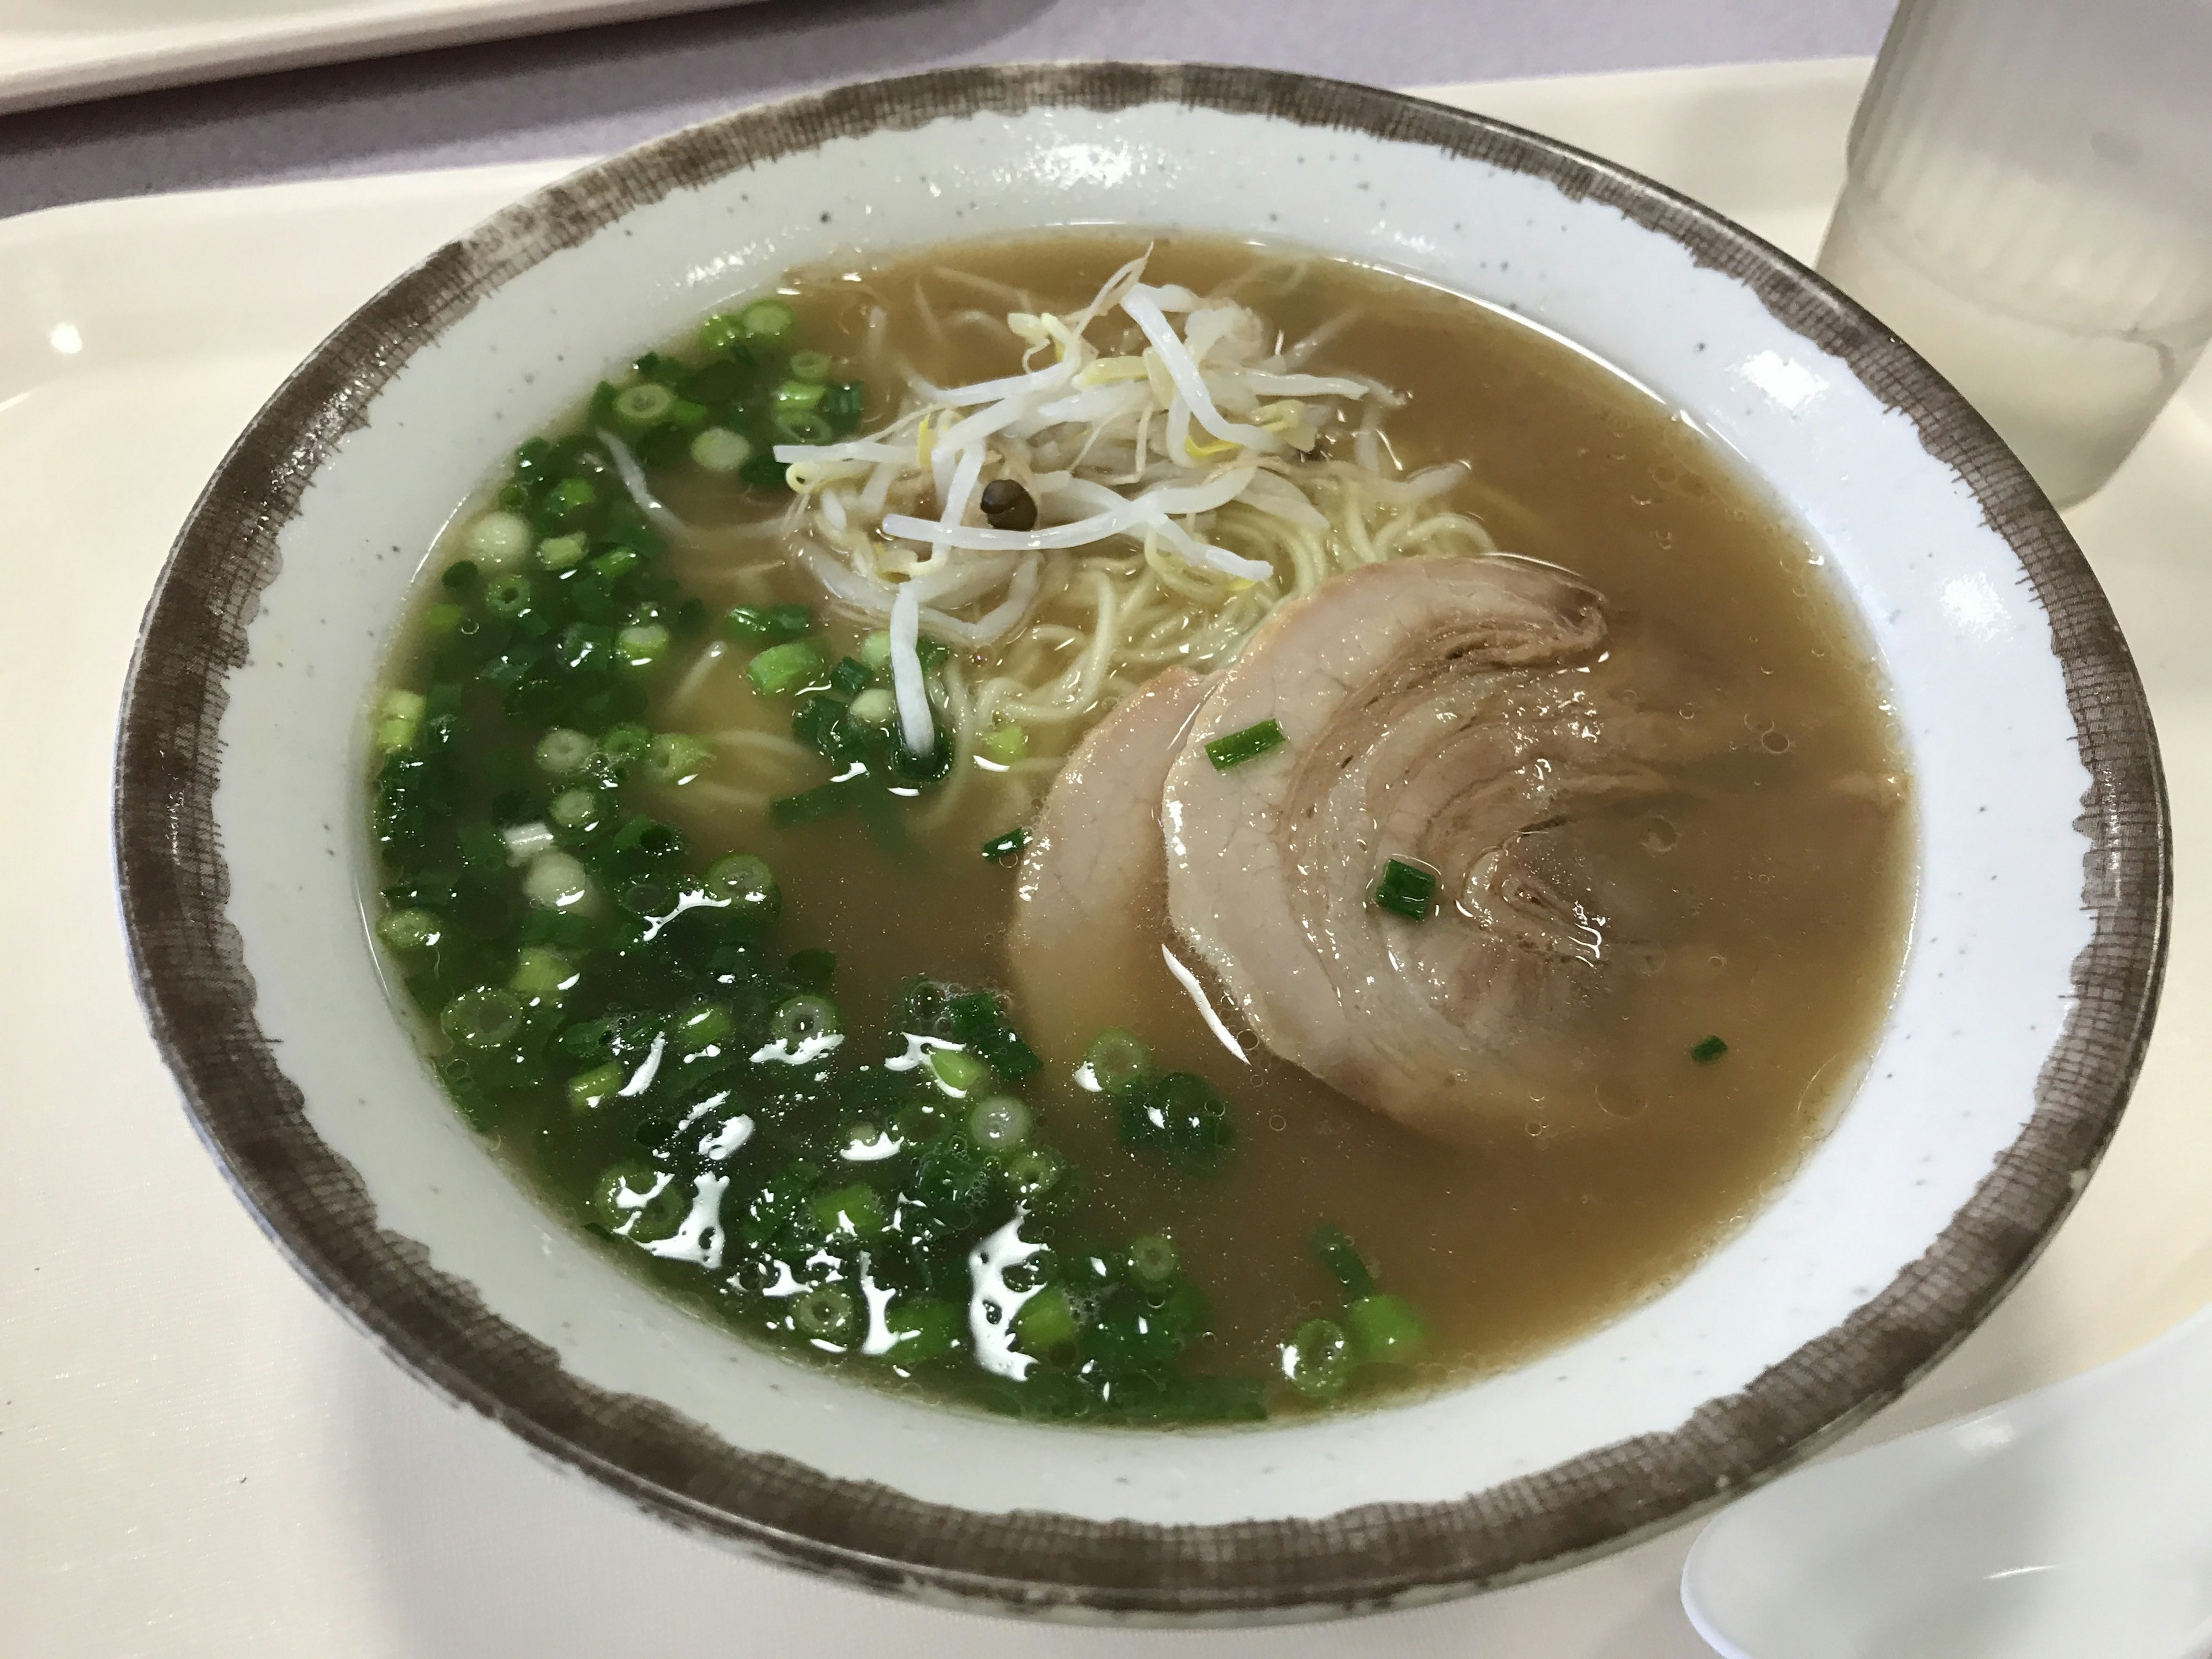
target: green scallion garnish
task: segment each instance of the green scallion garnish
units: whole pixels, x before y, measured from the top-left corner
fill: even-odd
[[[673,391],[649,380],[627,388],[617,394],[611,403],[615,420],[631,436],[638,435],[672,415],[678,401]]]
[[[1006,862],[1020,854],[1027,844],[1028,834],[1025,829],[1015,828],[992,838],[982,844],[981,852],[985,858],[994,862]]]
[[[743,337],[751,339],[776,343],[789,336],[795,325],[795,317],[790,307],[779,300],[764,299],[748,305],[738,314],[737,319]]]
[[[1729,1052],[1729,1044],[1717,1035],[1709,1035],[1692,1046],[1689,1051],[1690,1058],[1696,1063],[1701,1065],[1711,1064]]]
[[[723,630],[729,638],[741,642],[775,645],[800,640],[812,629],[813,616],[810,606],[791,603],[763,608],[741,605],[731,610],[724,617]]]
[[[1209,741],[1204,746],[1214,768],[1224,770],[1253,759],[1277,747],[1285,741],[1285,736],[1277,722],[1270,717],[1235,732]]]
[[[1426,920],[1431,911],[1437,876],[1432,870],[1393,858],[1388,861],[1383,875],[1373,895],[1374,902],[1379,907],[1413,920]]]
[[[824,666],[821,656],[810,641],[798,641],[770,647],[752,658],[747,666],[748,676],[757,690],[764,695],[779,695],[823,679]]]

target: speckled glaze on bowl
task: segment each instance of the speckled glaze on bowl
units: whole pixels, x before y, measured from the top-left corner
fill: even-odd
[[[1461,1594],[1557,1568],[1679,1522],[1772,1473],[1893,1397],[1976,1322],[2021,1273],[2072,1202],[2116,1123],[2147,1038],[2164,950],[2168,835],[2142,692],[2104,599],[2055,514],[1986,426],[1907,348],[1808,272],[1717,216],[1607,163],[1481,118],[1375,90],[1252,70],[1082,64],[952,70],[857,86],[729,116],[595,167],[519,204],[394,284],[323,344],[250,426],[184,530],[149,609],[122,718],[116,824],[124,908],[148,1015],[208,1142],[280,1249],[406,1367],[645,1507],[787,1562],[908,1595],[1073,1618],[1233,1622],[1316,1617]],[[985,1419],[879,1394],[750,1347],[658,1298],[538,1210],[457,1121],[383,998],[356,898],[364,849],[362,701],[410,580],[445,519],[500,453],[572,402],[604,369],[798,260],[1078,222],[1279,237],[1380,263],[1518,310],[1650,386],[1732,448],[1807,530],[1887,672],[1917,783],[1919,896],[1898,1000],[1862,1084],[1826,1139],[1771,1203],[1678,1285],[1606,1327],[1516,1370],[1414,1403],[1290,1427],[1225,1432],[1103,1432]]]

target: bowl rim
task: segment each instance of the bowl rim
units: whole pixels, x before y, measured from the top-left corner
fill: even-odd
[[[147,608],[120,709],[113,831],[122,913],[137,995],[200,1136],[258,1223],[308,1280],[406,1370],[654,1513],[790,1564],[882,1589],[1073,1617],[1251,1620],[1349,1612],[1495,1587],[1622,1547],[1770,1479],[1886,1405],[1967,1334],[2028,1267],[2071,1206],[2115,1128],[2145,1052],[2166,951],[2171,878],[2166,797],[2146,697],[2108,602],[2057,514],[1984,421],[1909,346],[1814,273],[1714,211],[1615,164],[1504,123],[1398,93],[1267,69],[1091,62],[963,67],[855,83],[731,112],[592,165],[513,204],[383,289],[319,346],[247,425],[182,526]],[[1925,1254],[1844,1322],[1669,1432],[1638,1437],[1449,1504],[1371,1505],[1321,1518],[1170,1527],[1029,1511],[993,1515],[919,1501],[876,1484],[837,1480],[774,1454],[744,1452],[658,1402],[585,1384],[407,1238],[383,1231],[359,1176],[318,1137],[255,1014],[255,991],[226,908],[231,884],[214,816],[226,675],[246,664],[247,628],[279,562],[277,541],[319,468],[410,356],[507,279],[670,192],[842,137],[977,114],[1070,106],[1103,113],[1164,102],[1415,143],[1549,180],[1571,198],[1607,205],[1747,286],[1782,323],[1840,359],[1883,404],[1911,418],[1932,459],[1953,465],[2021,562],[2049,620],[2090,788],[2081,816],[2092,940],[2073,964],[2073,999],[2021,1132]]]

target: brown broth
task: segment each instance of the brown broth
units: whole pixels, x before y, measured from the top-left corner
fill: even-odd
[[[1899,775],[1879,681],[1804,540],[1691,424],[1620,375],[1512,315],[1379,271],[1225,242],[1175,237],[1158,243],[1147,277],[1208,291],[1231,283],[1293,339],[1346,309],[1356,313],[1313,368],[1356,368],[1409,396],[1387,431],[1407,468],[1465,458],[1474,466],[1460,499],[1510,550],[1576,569],[1607,595],[1617,628],[1666,640],[1706,676],[1690,696],[1726,719],[1740,763],[1696,805],[1613,823],[1599,860],[1653,898],[1680,982],[1674,1042],[1636,1057],[1644,1083],[1601,1134],[1552,1139],[1516,1131],[1471,1152],[1441,1151],[1261,1052],[1248,1075],[1229,1058],[1165,969],[1127,989],[1112,1023],[1143,1034],[1165,1060],[1209,1076],[1232,1094],[1243,1135],[1224,1177],[1196,1188],[1120,1152],[1101,1103],[1066,1081],[1090,1033],[1029,1033],[1048,1064],[1027,1092],[1041,1121],[1091,1176],[1088,1219],[1102,1236],[1166,1231],[1212,1297],[1218,1332],[1206,1363],[1224,1371],[1268,1368],[1276,1340],[1336,1295],[1304,1242],[1317,1221],[1332,1218],[1355,1237],[1387,1286],[1420,1306],[1437,1336],[1438,1368],[1455,1373],[1505,1364],[1587,1328],[1676,1278],[1758,1206],[1817,1136],[1831,1099],[1855,1075],[1895,981],[1908,889],[1906,817],[1837,794],[1836,781]],[[1002,983],[1012,874],[976,857],[976,845],[1026,816],[1014,791],[976,788],[915,864],[893,865],[846,823],[779,834],[757,816],[682,802],[682,821],[704,844],[750,847],[781,872],[791,929],[838,953],[848,1006],[878,1009],[918,969],[963,982]],[[919,289],[941,319],[1008,301],[946,273],[954,270],[1025,290],[1042,309],[1076,309],[1141,241],[1089,234],[943,249],[865,273],[866,282],[802,281],[787,289],[809,339],[859,342],[877,296],[892,307],[892,344],[939,385],[1017,371],[1018,347],[969,320],[933,334],[910,297]],[[776,724],[731,661],[672,722],[689,730]],[[727,577],[678,550],[671,568],[703,593],[726,593]],[[758,584],[757,597],[816,601],[806,580],[779,571]],[[1726,1037],[1725,1060],[1698,1066],[1686,1051],[1708,1033]]]
[[[1797,1164],[1863,1064],[1897,977],[1911,894],[1910,816],[1883,686],[1806,540],[1695,426],[1620,374],[1512,314],[1387,273],[1279,249],[1176,235],[1158,240],[1147,280],[1235,290],[1291,339],[1347,313],[1350,319],[1309,368],[1370,374],[1407,395],[1385,429],[1407,469],[1463,458],[1474,470],[1454,499],[1512,551],[1572,568],[1604,592],[1620,645],[1608,672],[1664,661],[1668,699],[1715,732],[1694,792],[1581,828],[1583,859],[1622,893],[1650,971],[1633,1021],[1591,1022],[1605,1113],[1598,1130],[1555,1135],[1516,1120],[1456,1150],[1415,1137],[1261,1051],[1249,1066],[1231,1059],[1168,974],[1095,991],[1091,1006],[1228,1093],[1241,1124],[1237,1151],[1218,1180],[1179,1180],[1121,1150],[1108,1109],[1070,1079],[1091,1031],[1023,1029],[1047,1062],[1024,1091],[1042,1127],[1088,1179],[1073,1235],[1166,1231],[1212,1303],[1215,1334],[1193,1358],[1202,1371],[1269,1374],[1286,1333],[1342,1301],[1307,1243],[1318,1222],[1350,1233],[1386,1288],[1419,1307],[1434,1336],[1431,1358],[1401,1387],[1504,1367],[1590,1328],[1668,1285],[1759,1206]],[[724,743],[706,776],[654,803],[702,848],[758,853],[782,882],[784,946],[833,950],[854,1051],[897,1050],[884,1024],[896,988],[916,975],[1002,986],[1013,872],[977,856],[984,839],[1026,821],[1051,780],[1047,764],[973,777],[903,859],[884,854],[848,819],[777,830],[764,799],[821,781],[824,763],[778,757],[790,710],[752,691],[734,648],[705,668],[675,663],[647,721],[655,730],[767,735]],[[834,354],[860,351],[871,305],[890,310],[890,346],[939,385],[1017,371],[1020,348],[974,315],[1024,309],[1075,310],[1145,239],[1089,231],[939,249],[855,272],[804,272],[783,288],[808,342]],[[769,538],[732,544],[672,548],[667,569],[711,605],[822,599]],[[572,1194],[588,1184],[606,1149],[563,1138],[552,1107],[538,1131],[504,1138],[541,1181]],[[668,501],[693,523],[718,529],[762,512],[726,485],[701,477],[667,483]],[[1048,761],[1081,737],[1083,724],[1031,731],[1031,760]],[[1089,607],[1072,591],[1046,604],[1040,618],[1087,628]],[[1725,1057],[1698,1065],[1688,1050],[1708,1034],[1726,1039]],[[848,651],[872,623],[838,621],[827,632]]]

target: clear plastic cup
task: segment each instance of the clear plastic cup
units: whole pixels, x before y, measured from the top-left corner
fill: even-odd
[[[1819,268],[1920,351],[1982,411],[2057,505],[2071,505],[2105,483],[2188,374],[2212,332],[2212,0],[1902,0],[1852,126],[1846,186],[1819,257]]]

